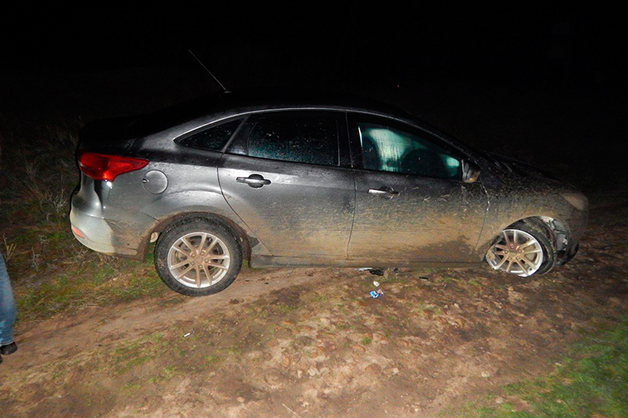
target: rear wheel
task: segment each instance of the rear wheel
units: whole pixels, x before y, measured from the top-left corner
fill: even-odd
[[[523,222],[519,222],[504,230],[487,252],[486,259],[488,263],[493,269],[526,277],[536,274],[542,274],[548,272],[554,266],[555,256],[548,234],[540,228]]]
[[[191,219],[172,226],[162,233],[155,248],[155,263],[157,271],[163,281],[172,289],[179,293],[190,296],[202,296],[217,293],[227,288],[235,279],[240,270],[242,261],[242,251],[234,234],[222,225],[205,219]]]

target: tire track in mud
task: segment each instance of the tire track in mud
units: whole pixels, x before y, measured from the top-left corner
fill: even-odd
[[[281,289],[299,285],[317,285],[333,276],[342,275],[349,278],[353,272],[358,279],[359,275],[354,269],[317,269],[300,269],[244,270],[232,285],[223,292],[207,297],[191,298],[182,303],[165,307],[159,305],[162,299],[152,300],[142,300],[110,307],[90,307],[77,314],[53,318],[38,322],[21,324],[21,328],[27,330],[16,338],[19,342],[20,350],[12,356],[10,368],[26,367],[44,358],[51,360],[74,352],[87,350],[101,343],[138,337],[147,332],[152,332],[170,327],[179,321],[192,320],[219,309],[228,309],[232,302],[249,303]]]

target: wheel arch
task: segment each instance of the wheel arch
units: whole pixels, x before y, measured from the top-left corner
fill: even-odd
[[[144,257],[148,251],[149,243],[155,242],[160,234],[168,228],[173,225],[193,219],[202,219],[217,223],[231,231],[240,242],[242,247],[242,254],[243,260],[250,262],[252,248],[260,242],[257,239],[248,235],[245,230],[232,220],[222,215],[210,212],[192,211],[177,214],[161,220],[155,224],[155,225],[150,231],[143,250]]]
[[[519,223],[525,223],[545,232],[547,237],[551,242],[553,251],[558,257],[556,258],[557,262],[561,259],[561,254],[567,251],[571,244],[571,233],[568,224],[564,221],[550,216],[540,215],[534,215],[521,218],[500,226],[498,230],[493,233],[493,237],[487,243],[482,250],[485,255],[490,247],[500,239],[500,235],[503,230],[514,227]]]
[[[565,250],[565,249],[569,244],[571,238],[571,234],[568,226],[565,221],[549,216],[538,215],[536,216],[531,216],[520,220],[510,225],[512,225],[518,222],[523,222],[537,227],[543,230],[548,234],[548,238],[550,238],[555,251],[558,253]]]

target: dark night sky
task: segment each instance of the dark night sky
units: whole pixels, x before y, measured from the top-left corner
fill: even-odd
[[[341,85],[350,80],[400,82],[413,78],[454,76],[471,81],[484,78],[513,83],[536,83],[559,80],[569,86],[604,88],[621,83],[624,76],[617,64],[623,58],[625,37],[621,15],[617,10],[534,5],[519,3],[515,6],[486,5],[433,7],[414,2],[404,5],[387,2],[376,8],[357,1],[345,6],[316,4],[305,6],[292,2],[279,5],[261,2],[255,6],[238,4],[172,10],[171,5],[140,10],[101,7],[86,13],[42,12],[34,15],[17,12],[4,15],[16,17],[3,24],[3,56],[0,67],[13,72],[61,70],[68,71],[89,71],[130,67],[164,67],[183,68],[195,65],[185,50],[190,47],[222,78],[239,85],[269,84],[276,80]]]
[[[0,116],[19,122],[28,117],[35,123],[54,123],[78,115],[82,120],[155,110],[173,103],[219,90],[186,50],[190,47],[230,90],[263,87],[321,87],[347,90],[399,105],[476,147],[555,166],[557,171],[570,174],[575,166],[587,176],[612,182],[621,168],[626,179],[624,120],[628,107],[625,57],[627,32],[622,9],[598,2],[583,6],[568,3],[501,2],[477,3],[463,6],[438,2],[382,2],[377,6],[354,1],[345,4],[257,2],[253,5],[233,2],[192,7],[154,6],[145,9],[102,5],[64,10],[31,6],[28,10],[4,9],[0,19]]]
[[[322,87],[355,91],[402,105],[417,103],[422,115],[432,102],[440,101],[430,116],[437,123],[443,121],[466,134],[476,127],[486,130],[496,118],[515,119],[520,108],[530,113],[520,117],[528,133],[536,123],[539,131],[564,131],[557,136],[567,137],[567,129],[578,129],[582,138],[594,137],[601,128],[607,141],[625,142],[620,120],[626,107],[626,31],[623,13],[600,2],[579,6],[550,3],[476,3],[464,6],[449,4],[382,2],[377,6],[355,1],[344,4],[260,2],[173,8],[171,4],[141,9],[99,5],[88,10],[4,10],[0,27],[0,72],[19,78],[23,86],[36,79],[46,87],[44,77],[66,79],[73,74],[98,74],[91,80],[102,86],[81,95],[95,97],[114,81],[113,72],[167,70],[172,86],[192,85],[192,78],[208,83],[208,92],[217,88],[186,50],[190,47],[229,89],[260,87]],[[535,100],[550,107],[571,106],[557,122],[544,120]],[[460,111],[477,112],[477,126],[473,118],[459,119]],[[152,94],[148,79],[145,86],[136,87],[145,90],[145,101]],[[479,131],[474,136],[498,137],[498,133]],[[24,108],[31,109],[33,100],[22,100]],[[20,87],[12,87],[11,94],[20,96]],[[581,127],[570,126],[571,121],[578,121]],[[0,111],[11,105],[0,103]],[[485,102],[475,107],[476,98]],[[502,107],[511,113],[500,114]],[[493,92],[480,98],[483,91]]]

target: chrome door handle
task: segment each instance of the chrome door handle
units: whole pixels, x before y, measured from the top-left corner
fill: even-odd
[[[239,183],[244,183],[248,185],[253,188],[260,188],[266,185],[271,184],[271,180],[265,179],[261,175],[257,174],[252,174],[248,177],[237,177],[236,180]]]
[[[398,196],[399,192],[392,189],[393,188],[387,187],[381,187],[383,188],[375,189],[369,189],[368,193],[370,194],[377,195],[383,198],[391,199]]]

